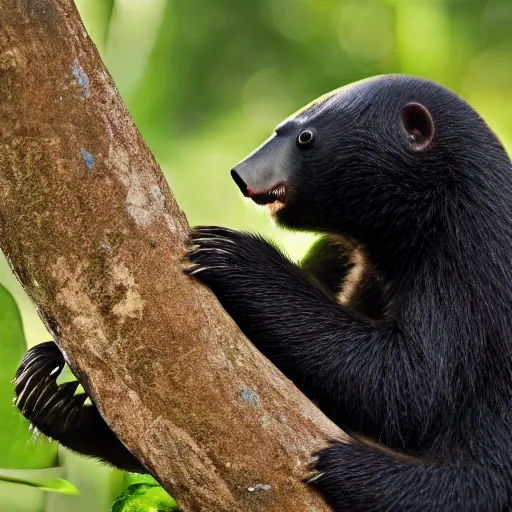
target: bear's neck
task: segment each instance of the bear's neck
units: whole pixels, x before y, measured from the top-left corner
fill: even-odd
[[[430,282],[437,290],[462,287],[464,293],[474,292],[482,296],[488,293],[494,295],[498,294],[512,306],[512,191],[509,200],[483,203],[475,208],[445,208],[446,215],[430,225],[422,225],[422,230],[389,234],[385,236],[369,236],[365,239],[359,238],[366,249],[369,261],[391,282],[401,286],[407,286],[423,288]]]

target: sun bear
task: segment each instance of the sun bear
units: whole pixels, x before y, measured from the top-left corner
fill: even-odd
[[[267,207],[277,223],[288,228],[324,234],[300,266],[292,262],[274,245],[257,235],[216,227],[199,227],[192,230],[186,272],[210,288],[250,341],[351,437],[351,443],[334,443],[317,455],[312,482],[336,512],[381,511],[501,512],[512,509],[512,172],[510,158],[497,137],[475,111],[453,92],[428,80],[402,75],[384,75],[352,84],[321,97],[281,123],[270,138],[230,172],[244,195]],[[17,375],[18,407],[44,433],[78,451],[133,470],[137,463],[120,443],[107,446],[103,439],[113,435],[96,411],[64,423],[73,408],[65,405],[72,399],[83,412],[83,402],[55,383],[54,363],[61,357],[53,344],[29,351]],[[62,396],[51,415],[43,404]],[[33,398],[46,392],[43,402]]]

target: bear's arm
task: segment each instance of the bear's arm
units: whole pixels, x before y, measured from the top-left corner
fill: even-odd
[[[17,372],[15,381],[16,405],[22,413],[37,430],[68,448],[83,455],[100,458],[105,462],[126,471],[143,473],[147,471],[117,437],[104,420],[94,404],[84,405],[88,395],[76,392],[78,381],[59,383],[58,379],[65,365],[64,357],[54,342],[45,342],[37,345],[28,350],[23,359]]]
[[[191,237],[189,259],[191,263],[187,272],[211,288],[227,311],[250,340],[332,418],[342,424],[343,416],[367,414],[363,423],[383,426],[390,411],[402,411],[406,396],[423,388],[423,384],[414,380],[420,373],[411,369],[416,363],[408,352],[409,345],[400,331],[390,323],[374,321],[338,303],[332,295],[270,244],[260,237],[216,227],[195,228]]]

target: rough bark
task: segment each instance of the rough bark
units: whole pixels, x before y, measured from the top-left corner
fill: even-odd
[[[14,271],[83,384],[99,405],[102,413],[117,434],[179,502],[184,511],[327,511],[324,501],[300,481],[313,451],[325,445],[326,438],[343,438],[343,434],[243,337],[209,291],[185,276],[180,269],[189,225],[172,196],[160,169],[139,134],[82,23],[71,0],[1,0],[0,5],[0,244]]]

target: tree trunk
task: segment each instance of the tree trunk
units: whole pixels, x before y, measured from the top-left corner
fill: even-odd
[[[0,5],[0,244],[17,276],[78,377],[115,432],[187,511],[286,512],[329,510],[321,498],[300,481],[312,454],[331,438],[343,439],[343,434],[243,337],[239,330],[208,290],[182,274],[181,265],[188,229],[186,218],[176,203],[155,160],[144,143],[84,27],[71,0],[1,0]]]

